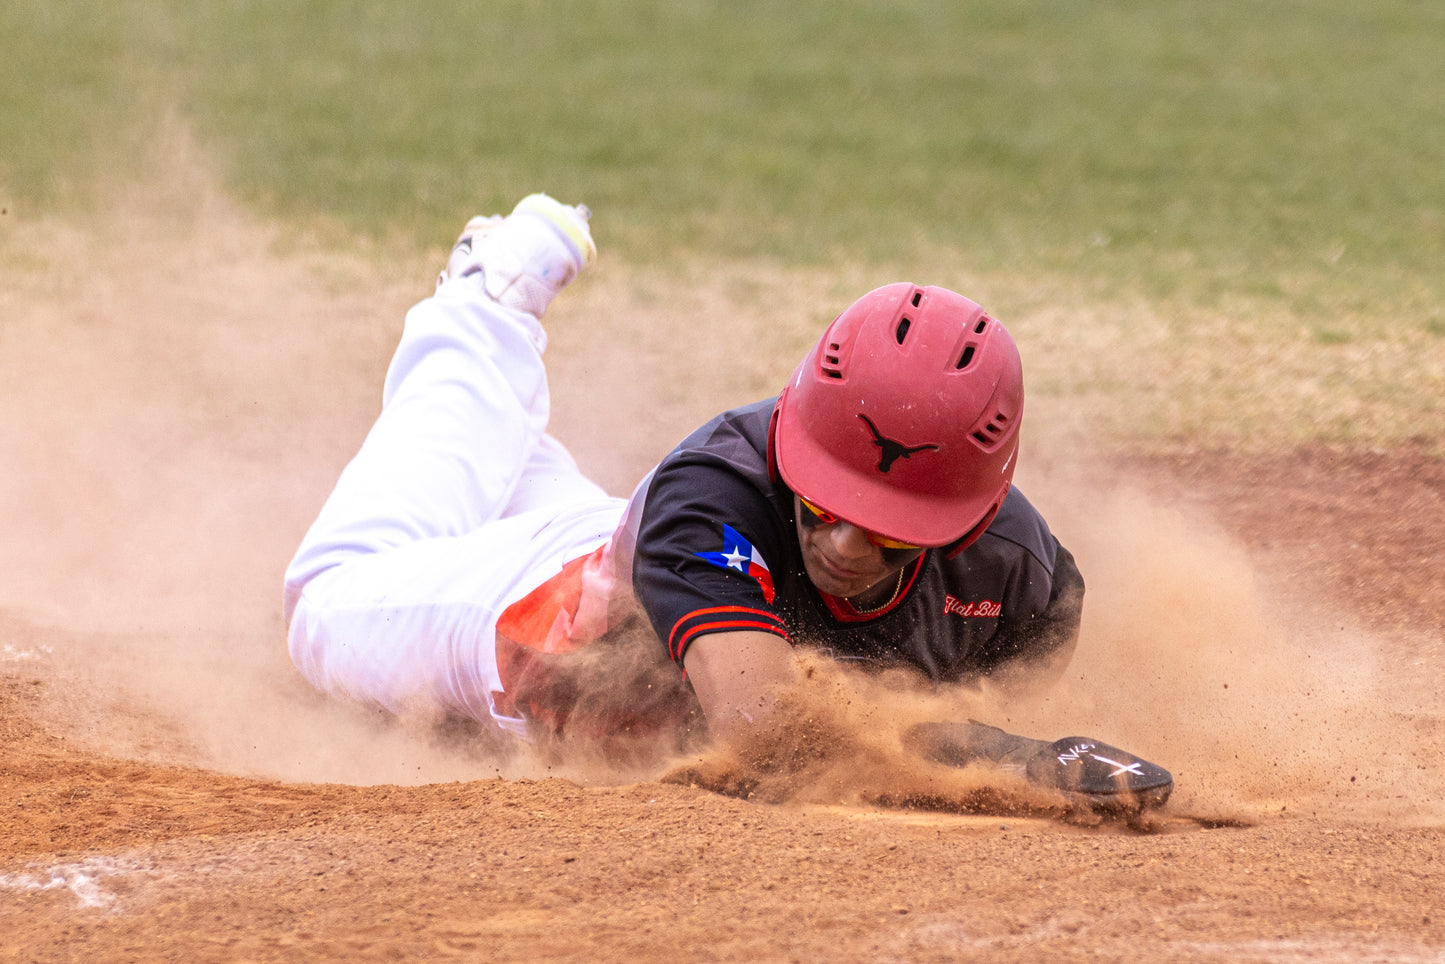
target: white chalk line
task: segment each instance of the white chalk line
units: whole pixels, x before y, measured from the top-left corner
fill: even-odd
[[[29,892],[68,890],[75,896],[79,907],[88,909],[115,910],[117,901],[116,896],[103,884],[107,878],[150,873],[153,867],[138,861],[111,857],[90,857],[78,862],[62,863],[42,868],[38,865],[31,864],[28,872],[0,875],[0,890],[11,890]]]
[[[42,646],[32,649],[18,649],[10,644],[0,645],[0,663],[16,663],[47,658],[55,653],[50,646]]]

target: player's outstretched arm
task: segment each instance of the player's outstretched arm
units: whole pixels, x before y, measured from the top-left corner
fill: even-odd
[[[903,737],[906,748],[931,762],[960,767],[981,763],[1014,773],[1043,788],[1061,793],[1076,804],[1093,811],[1131,813],[1164,805],[1173,789],[1172,776],[1163,768],[1113,746],[1087,737],[1071,737],[1050,742],[1018,736],[988,725],[972,722],[917,723]],[[767,768],[794,757],[788,742],[796,737],[796,727],[790,727],[784,697],[806,684],[789,642],[765,631],[709,634],[695,641],[686,652],[683,663],[714,737],[751,764]]]

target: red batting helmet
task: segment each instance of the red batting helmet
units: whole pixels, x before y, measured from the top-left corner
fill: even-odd
[[[918,545],[963,548],[985,530],[1000,508],[1013,477],[1023,403],[1022,369],[1018,351],[1007,331],[973,302],[947,289],[898,282],[865,294],[834,321],[795,372],[776,404],[769,439],[775,469],[790,489],[832,514],[883,536]]]

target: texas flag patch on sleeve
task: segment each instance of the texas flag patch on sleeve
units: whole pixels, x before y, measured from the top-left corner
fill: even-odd
[[[699,557],[713,565],[726,569],[733,569],[754,579],[759,585],[766,601],[770,604],[774,601],[775,591],[769,568],[754,546],[738,532],[730,526],[723,524],[723,546],[721,551],[694,553]]]

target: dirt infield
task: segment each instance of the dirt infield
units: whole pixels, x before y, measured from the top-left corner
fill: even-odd
[[[376,279],[370,261],[275,255],[285,241],[240,219],[200,179],[180,192],[125,203],[110,244],[69,226],[34,222],[8,238],[0,307],[1,462],[0,721],[0,958],[18,960],[229,960],[474,958],[492,960],[992,960],[1445,961],[1445,768],[1437,752],[1445,730],[1438,671],[1445,649],[1445,465],[1426,448],[1345,456],[1314,448],[1249,459],[1211,451],[1167,458],[1074,457],[1042,441],[1022,483],[1078,556],[1091,592],[1076,666],[1053,694],[995,721],[1042,737],[1081,731],[1137,750],[1175,770],[1179,792],[1158,817],[1135,826],[978,809],[978,798],[944,793],[883,807],[889,774],[869,774],[857,791],[805,786],[785,803],[760,803],[689,785],[672,766],[625,774],[531,758],[464,730],[404,726],[316,696],[286,661],[279,618],[279,570],[375,411],[380,377],[403,310],[424,292],[425,263]],[[715,406],[773,373],[741,371],[702,390],[669,381],[664,319],[679,310],[618,279],[600,279],[558,310],[555,330],[596,318],[552,347],[560,432],[615,490]],[[647,432],[617,437],[615,427],[656,407]],[[699,325],[731,309],[716,302],[683,308]],[[610,390],[606,414],[585,404],[584,385]],[[613,432],[606,461],[594,438]]]

